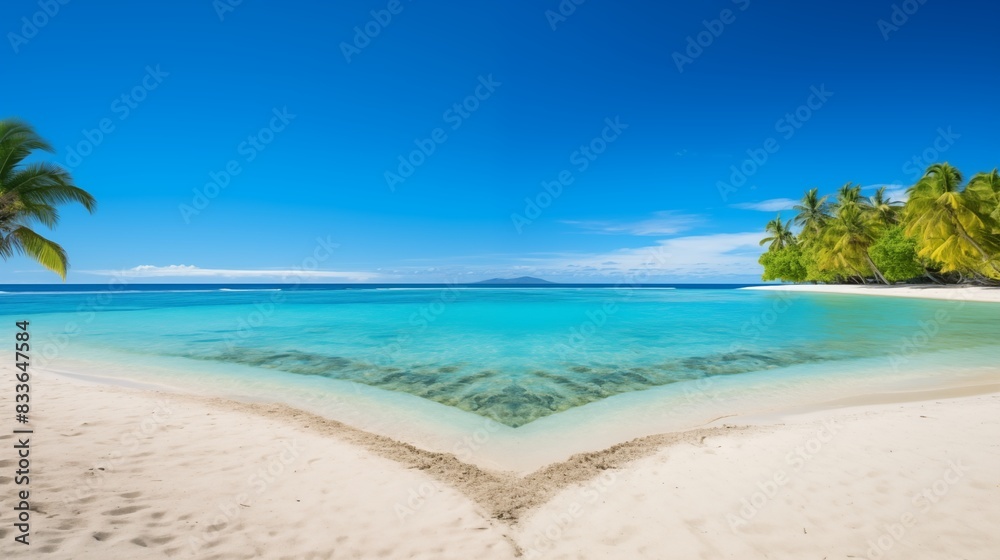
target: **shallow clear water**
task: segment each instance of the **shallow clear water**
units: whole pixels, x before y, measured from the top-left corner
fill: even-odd
[[[119,292],[41,294],[0,294],[0,315],[5,322],[29,318],[39,361],[70,357],[95,360],[127,354],[133,363],[166,358],[196,360],[201,372],[236,364],[288,374],[289,378],[337,379],[409,394],[518,427],[550,415],[615,395],[686,381],[845,360],[886,357],[886,369],[904,368],[940,350],[969,350],[981,358],[1000,357],[1000,309],[999,305],[927,300],[731,290],[595,288],[472,289],[436,288],[243,291]]]

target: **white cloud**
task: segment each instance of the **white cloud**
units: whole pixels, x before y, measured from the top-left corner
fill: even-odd
[[[577,276],[592,276],[619,277],[632,276],[657,278],[668,277],[713,277],[756,274],[760,268],[757,260],[762,252],[759,242],[763,235],[760,231],[689,236],[660,240],[654,245],[636,248],[626,248],[604,253],[563,255],[535,260],[533,269],[541,274],[560,275],[571,273]]]
[[[432,273],[427,267],[396,267],[378,270],[394,281],[445,282],[464,282],[499,277],[533,276],[560,282],[638,282],[645,283],[668,282],[743,282],[756,280],[759,276],[761,268],[757,261],[764,248],[758,244],[764,232],[750,232],[691,235],[649,241],[641,246],[593,253],[535,253],[498,256],[489,264],[450,263],[435,267]]]
[[[875,184],[877,185],[872,185],[862,188],[866,191],[873,191],[884,186],[886,189],[885,195],[891,200],[899,202],[905,202],[909,199],[906,191],[910,188],[906,185],[898,184]]]
[[[366,272],[316,270],[284,269],[208,269],[195,266],[182,264],[165,266],[141,265],[129,269],[119,270],[103,270],[79,271],[89,274],[112,276],[120,276],[134,278],[193,278],[246,279],[274,279],[284,281],[300,279],[327,279],[354,282],[364,282],[378,278],[380,274]]]
[[[695,225],[703,221],[701,216],[681,214],[670,211],[655,212],[652,218],[637,221],[627,222],[599,221],[584,221],[566,220],[562,222],[590,232],[608,234],[626,234],[642,236],[671,235],[690,229]]]
[[[729,205],[733,208],[769,212],[773,212],[792,209],[799,201],[787,198],[777,198],[756,202],[741,203]]]
[[[214,269],[182,264],[165,266],[143,265],[124,270],[95,270],[79,272],[96,275],[174,281],[189,279],[224,282],[237,280],[270,282],[319,281],[345,282],[399,281],[422,282],[463,282],[495,277],[534,276],[565,282],[643,282],[647,283],[681,281],[745,281],[759,274],[760,266],[757,261],[764,249],[758,245],[763,232],[749,232],[690,235],[648,241],[641,246],[591,253],[538,253],[511,255],[495,255],[490,264],[472,264],[468,262],[442,263],[436,266],[398,266],[381,268],[374,272],[281,269]],[[634,231],[646,231],[635,226]]]

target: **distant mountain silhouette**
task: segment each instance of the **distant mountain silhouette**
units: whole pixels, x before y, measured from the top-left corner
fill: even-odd
[[[502,278],[494,278],[474,283],[476,284],[507,285],[527,285],[550,284],[555,284],[554,282],[532,277],[525,276],[521,277],[508,279]]]

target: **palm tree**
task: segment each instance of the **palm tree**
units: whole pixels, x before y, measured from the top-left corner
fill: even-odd
[[[932,164],[920,180],[908,190],[909,200],[906,209],[906,234],[917,238],[920,247],[917,255],[941,264],[941,271],[983,270],[986,274],[1000,278],[1000,267],[992,260],[994,255],[1000,254],[1000,238],[997,234],[997,222],[985,210],[982,198],[988,179],[978,178],[976,188],[962,188],[962,174],[948,163]]]
[[[831,220],[826,230],[824,247],[819,251],[826,269],[849,269],[855,271],[863,280],[865,275],[862,271],[867,268],[879,282],[889,283],[869,255],[868,249],[878,238],[881,232],[879,227],[871,221],[863,209],[851,203],[840,208],[835,218]]]
[[[979,210],[985,214],[989,215],[995,221],[1000,222],[1000,174],[996,168],[991,172],[987,173],[983,172],[976,175],[969,181],[967,190],[978,198],[983,207]]]
[[[886,186],[880,186],[868,200],[868,207],[878,221],[886,226],[891,226],[899,223],[899,217],[901,202],[894,201],[885,195]]]
[[[23,163],[26,158],[37,150],[54,153],[54,149],[27,124],[16,119],[0,120],[0,256],[5,260],[17,253],[33,259],[46,268],[58,274],[65,280],[68,263],[66,253],[60,245],[44,237],[31,228],[36,222],[51,229],[57,225],[59,217],[56,205],[78,201],[91,213],[97,204],[90,194],[74,185],[69,172],[55,164],[45,162]]]
[[[861,186],[847,183],[838,190],[837,195],[836,208],[839,209],[850,206],[866,206],[868,201],[861,196]]]
[[[767,223],[765,230],[770,235],[761,240],[759,244],[762,246],[770,242],[769,251],[780,250],[795,244],[795,238],[794,234],[791,230],[791,219],[787,222],[782,222],[780,214],[775,218]]]
[[[794,219],[794,223],[802,227],[803,237],[808,238],[818,236],[830,218],[828,211],[827,196],[819,197],[818,192],[818,188],[811,188],[804,196],[801,203],[792,208],[798,213]]]

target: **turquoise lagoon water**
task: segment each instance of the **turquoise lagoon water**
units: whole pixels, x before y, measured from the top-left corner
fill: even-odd
[[[134,372],[144,364],[163,366],[156,371],[190,369],[205,377],[257,371],[294,383],[307,381],[311,392],[348,383],[413,396],[519,428],[549,416],[618,395],[701,380],[726,380],[767,371],[795,371],[797,376],[830,375],[839,363],[876,362],[886,374],[915,366],[946,351],[952,364],[965,360],[971,365],[1000,364],[1000,304],[720,289],[616,288],[540,288],[224,289],[200,289],[0,294],[0,315],[12,332],[14,320],[30,320],[37,363],[58,364],[67,360],[129,364]]]

